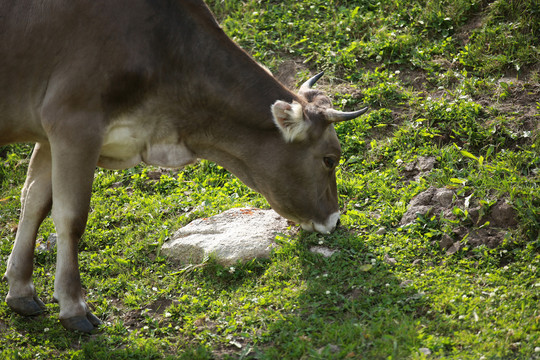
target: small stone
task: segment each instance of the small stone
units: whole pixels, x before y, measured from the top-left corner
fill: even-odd
[[[42,239],[38,239],[36,242],[36,249],[37,251],[42,253],[44,252],[48,252],[52,250],[56,247],[57,239],[57,234],[53,233],[52,234],[51,233],[47,239],[47,240]]]
[[[387,254],[385,254],[383,259],[385,263],[389,264],[390,265],[395,265],[397,262],[395,258],[389,257],[389,255]]]
[[[332,344],[327,345],[329,346],[323,347],[318,349],[317,352],[319,355],[323,353],[325,349],[328,349],[330,352],[334,354],[337,353],[341,350],[339,346]]]
[[[402,288],[405,288],[413,284],[413,280],[405,280],[403,281],[398,285]]]
[[[332,353],[336,353],[340,351],[340,347],[336,345],[332,344],[331,344],[328,346],[330,350]]]
[[[480,211],[481,207],[479,206],[475,207],[473,207],[468,210],[470,219],[474,224],[478,224],[479,220],[481,220],[480,217]]]
[[[492,207],[491,212],[491,217],[493,220],[493,226],[501,227],[505,227],[505,228],[514,226],[518,224],[517,217],[517,213],[515,209],[511,205],[505,201],[499,201]]]
[[[432,353],[430,349],[426,348],[421,348],[420,347],[419,352],[427,356],[431,355]]]
[[[413,198],[410,202],[407,210],[400,221],[400,225],[405,225],[414,222],[419,214],[429,216],[425,214],[429,214],[434,210],[433,197],[437,190],[435,187],[431,187],[424,191],[420,193]],[[437,209],[435,209],[434,213],[438,213]]]
[[[412,161],[414,162],[406,163],[403,169],[407,172],[414,172],[412,171],[416,170],[416,161]]]
[[[376,232],[376,235],[382,235],[386,234],[386,229],[383,227],[379,228]]]
[[[457,241],[446,251],[446,255],[450,255],[454,254],[459,251],[461,247],[461,243],[458,241]]]
[[[442,189],[437,189],[437,190],[433,196],[433,200],[437,202],[440,206],[447,207],[449,207],[452,203],[454,195],[454,193],[452,190],[444,188],[440,188]]]
[[[328,258],[337,253],[337,251],[325,247],[319,246],[314,246],[310,248],[310,252],[317,254],[319,254],[326,258]]]
[[[163,173],[159,171],[148,171],[147,174],[148,179],[151,180],[160,180],[161,176],[162,178]]]
[[[436,163],[436,158],[434,157],[427,157],[421,156],[417,158],[416,167],[416,169],[423,172],[427,171],[431,171],[434,167]]]
[[[454,239],[447,234],[444,234],[441,239],[440,244],[441,250],[448,250],[454,243]]]
[[[400,225],[406,225],[412,223],[417,219],[418,215],[429,216],[433,209],[433,206],[422,205],[419,205],[415,206],[410,206],[409,208],[403,216],[400,222]]]
[[[426,190],[425,191],[420,193],[413,198],[410,203],[410,206],[413,207],[422,205],[427,206],[432,206],[432,201],[433,197],[437,191],[437,188],[433,187],[431,187]]]

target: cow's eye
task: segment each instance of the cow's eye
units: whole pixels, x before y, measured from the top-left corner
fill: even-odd
[[[332,157],[325,157],[323,158],[324,164],[325,166],[330,169],[334,169],[337,163],[336,159]]]

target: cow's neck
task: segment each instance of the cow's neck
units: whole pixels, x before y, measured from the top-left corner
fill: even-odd
[[[199,86],[195,92],[191,94],[191,98],[199,100],[198,105],[217,111],[214,115],[220,114],[229,116],[229,121],[236,121],[247,122],[253,126],[267,128],[273,125],[270,108],[275,101],[280,100],[291,102],[298,99],[295,94],[288,90],[270,74],[234,44],[226,44],[229,49],[222,49],[214,51],[205,59],[200,59],[195,72],[197,78],[191,80]]]
[[[200,42],[193,42],[198,45],[197,58],[192,58],[188,69],[184,68],[182,76],[188,77],[188,89],[182,89],[187,95],[182,107],[188,109],[189,127],[186,143],[198,157],[214,161],[231,171],[252,188],[260,190],[256,182],[249,174],[253,172],[252,165],[261,151],[267,151],[272,145],[283,140],[272,119],[271,105],[278,100],[290,102],[294,100],[300,101],[296,95],[287,89],[236,45],[218,29],[209,29],[215,32],[213,36],[201,38]]]
[[[199,79],[202,90],[196,98],[194,112],[200,115],[194,119],[200,126],[196,134],[188,140],[188,145],[198,157],[213,161],[224,167],[240,178],[245,184],[258,191],[262,191],[256,179],[251,176],[256,170],[252,167],[258,162],[263,162],[262,153],[267,152],[278,142],[284,142],[272,118],[271,105],[278,100],[289,101],[298,100],[295,94],[286,89],[260,66],[242,53],[237,63],[226,66],[214,66],[213,68],[202,65],[200,71],[206,75]]]

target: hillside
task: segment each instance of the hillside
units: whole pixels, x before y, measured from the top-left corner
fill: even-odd
[[[58,322],[58,305],[52,302],[56,252],[37,252],[35,263],[35,284],[47,305],[48,313],[35,319],[21,318],[0,301],[0,358],[11,359],[447,359],[540,359],[540,3],[536,0],[393,0],[269,1],[207,0],[226,33],[292,89],[317,72],[326,71],[316,87],[331,95],[336,109],[352,110],[368,104],[370,112],[358,119],[335,125],[344,153],[337,174],[342,218],[337,232],[323,236],[298,230],[293,236],[277,237],[279,247],[270,259],[224,268],[209,260],[204,266],[179,268],[160,255],[160,245],[180,227],[199,217],[207,217],[237,206],[269,207],[265,199],[249,189],[222,168],[207,161],[176,171],[141,166],[121,172],[97,169],[88,227],[79,248],[82,280],[91,308],[106,324],[91,336],[67,333]],[[0,146],[0,270],[3,274],[17,228],[20,195],[32,145]],[[45,221],[38,236],[41,242],[55,232],[51,219]],[[317,244],[337,251],[327,259],[308,250]],[[0,281],[0,296],[7,294],[7,284]]]

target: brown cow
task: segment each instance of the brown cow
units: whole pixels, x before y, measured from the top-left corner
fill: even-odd
[[[42,312],[44,305],[36,295],[32,279],[35,238],[40,224],[51,210],[58,237],[54,298],[59,302],[61,323],[68,329],[89,332],[101,322],[89,310],[84,300],[77,260],[77,244],[85,229],[95,166],[119,170],[143,163],[168,167],[180,167],[202,158],[217,162],[264,196],[278,213],[301,224],[304,229],[326,233],[335,228],[339,215],[334,169],[340,158],[340,146],[332,123],[357,117],[366,110],[345,114],[332,109],[330,100],[320,92],[310,89],[317,77],[308,81],[296,95],[285,88],[226,36],[202,0],[3,0],[0,5],[0,145],[18,142],[36,142],[21,197],[22,211],[14,247],[8,261],[5,277],[10,285],[6,302],[17,314],[30,315]]]

